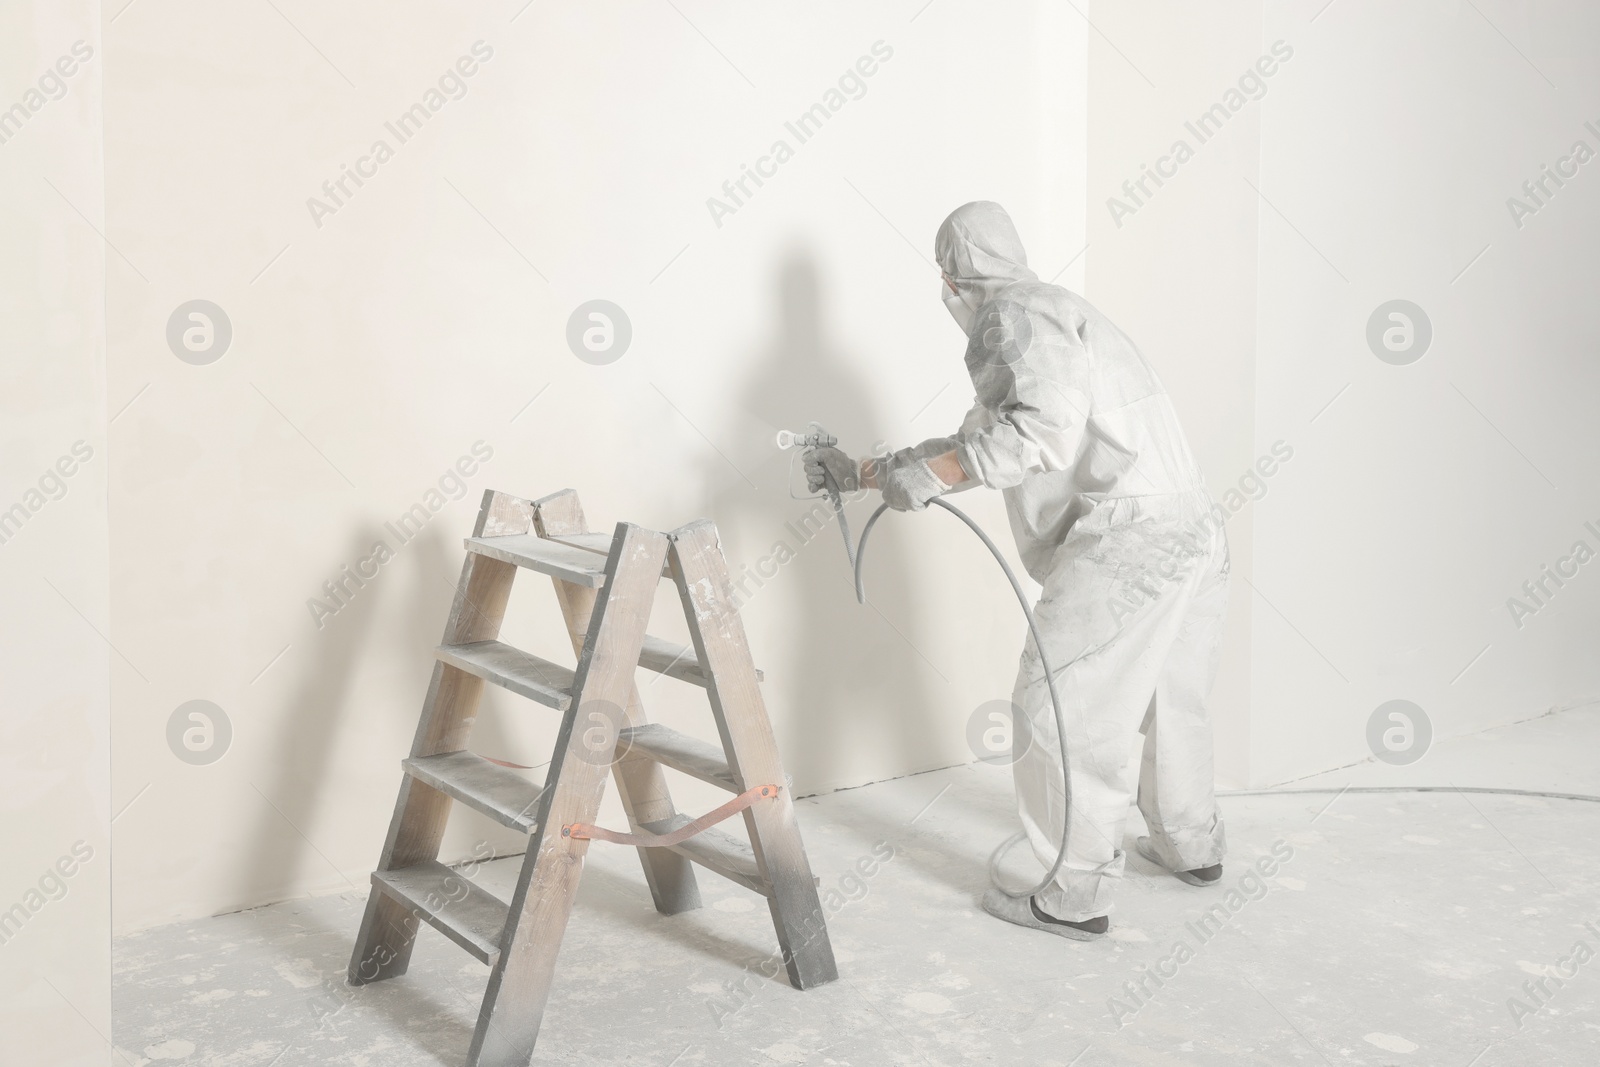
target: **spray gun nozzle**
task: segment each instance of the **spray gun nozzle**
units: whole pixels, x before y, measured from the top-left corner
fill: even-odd
[[[797,433],[786,430],[779,430],[776,436],[776,444],[779,449],[831,447],[837,445],[837,438],[825,432],[817,432]]]

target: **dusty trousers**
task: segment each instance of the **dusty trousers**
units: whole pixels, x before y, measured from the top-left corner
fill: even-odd
[[[1128,766],[1135,737],[1145,734],[1137,801],[1157,855],[1171,869],[1188,870],[1222,862],[1225,834],[1214,796],[1212,735],[1206,703],[1217,669],[1228,592],[1229,558],[1225,531],[1205,489],[1181,493],[1104,499],[1073,525],[1052,559],[1035,615],[1064,709],[1072,782],[1070,841],[1067,859],[1054,882],[1035,897],[1043,911],[1076,922],[1111,912],[1114,887],[1124,871],[1123,828],[1134,786]],[[1065,800],[1055,719],[1037,650],[1031,635],[1021,657],[1013,701],[1028,725],[1014,730],[1014,744],[1025,749],[1013,765],[1019,815],[1036,858],[1048,868],[1059,848]]]

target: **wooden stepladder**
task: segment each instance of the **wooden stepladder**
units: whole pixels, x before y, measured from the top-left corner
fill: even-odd
[[[349,969],[349,982],[358,985],[404,974],[421,920],[431,925],[492,968],[466,1067],[524,1067],[531,1059],[587,848],[610,768],[635,838],[652,842],[638,850],[656,908],[665,915],[699,907],[695,862],[767,897],[791,985],[803,990],[838,977],[825,921],[714,525],[705,519],[665,534],[620,522],[612,535],[588,532],[576,494],[569,490],[532,502],[490,490],[484,496],[436,663]],[[543,786],[466,749],[486,680],[564,713]],[[530,837],[513,898],[504,903],[437,859],[453,800]],[[514,577],[520,567],[551,575],[578,658],[574,671],[497,641]],[[720,748],[646,720],[633,679],[639,666],[706,688],[721,744]],[[749,842],[696,824],[674,809],[663,768],[672,768],[740,795]],[[650,636],[644,629],[664,569],[679,590],[694,647],[687,648]]]

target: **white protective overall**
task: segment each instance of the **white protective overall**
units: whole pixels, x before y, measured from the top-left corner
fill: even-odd
[[[906,449],[889,463],[914,461],[955,448],[964,469],[978,484],[1002,490],[1022,563],[1044,590],[1034,612],[1064,705],[1073,794],[1068,856],[1054,882],[1034,898],[1041,909],[1074,923],[1110,913],[1112,888],[1124,869],[1123,826],[1133,786],[1126,769],[1136,733],[1145,735],[1137,798],[1157,857],[1173,871],[1219,864],[1226,847],[1214,794],[1212,740],[1206,702],[1216,671],[1229,576],[1226,536],[1164,388],[1130,339],[1080,296],[1036,278],[1009,217],[998,204],[974,201],[952,212],[938,231],[935,256],[955,291],[947,302],[969,336],[965,359],[977,397],[958,434]],[[1031,636],[1022,655],[1013,700],[1031,725],[1031,743],[1013,766],[1021,821],[1039,862],[1053,864],[1061,838],[1064,802],[1061,748],[1037,650]]]

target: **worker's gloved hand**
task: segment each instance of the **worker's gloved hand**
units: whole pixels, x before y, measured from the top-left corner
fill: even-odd
[[[919,511],[924,509],[929,501],[945,493],[950,487],[934,473],[925,459],[909,459],[890,466],[886,473],[879,473],[880,486],[885,504],[899,511]]]
[[[831,475],[835,485],[841,493],[852,492],[859,488],[859,468],[856,461],[836,447],[823,447],[810,450],[805,454],[804,463],[809,490],[813,492],[823,491],[826,487],[823,476],[824,471]]]

